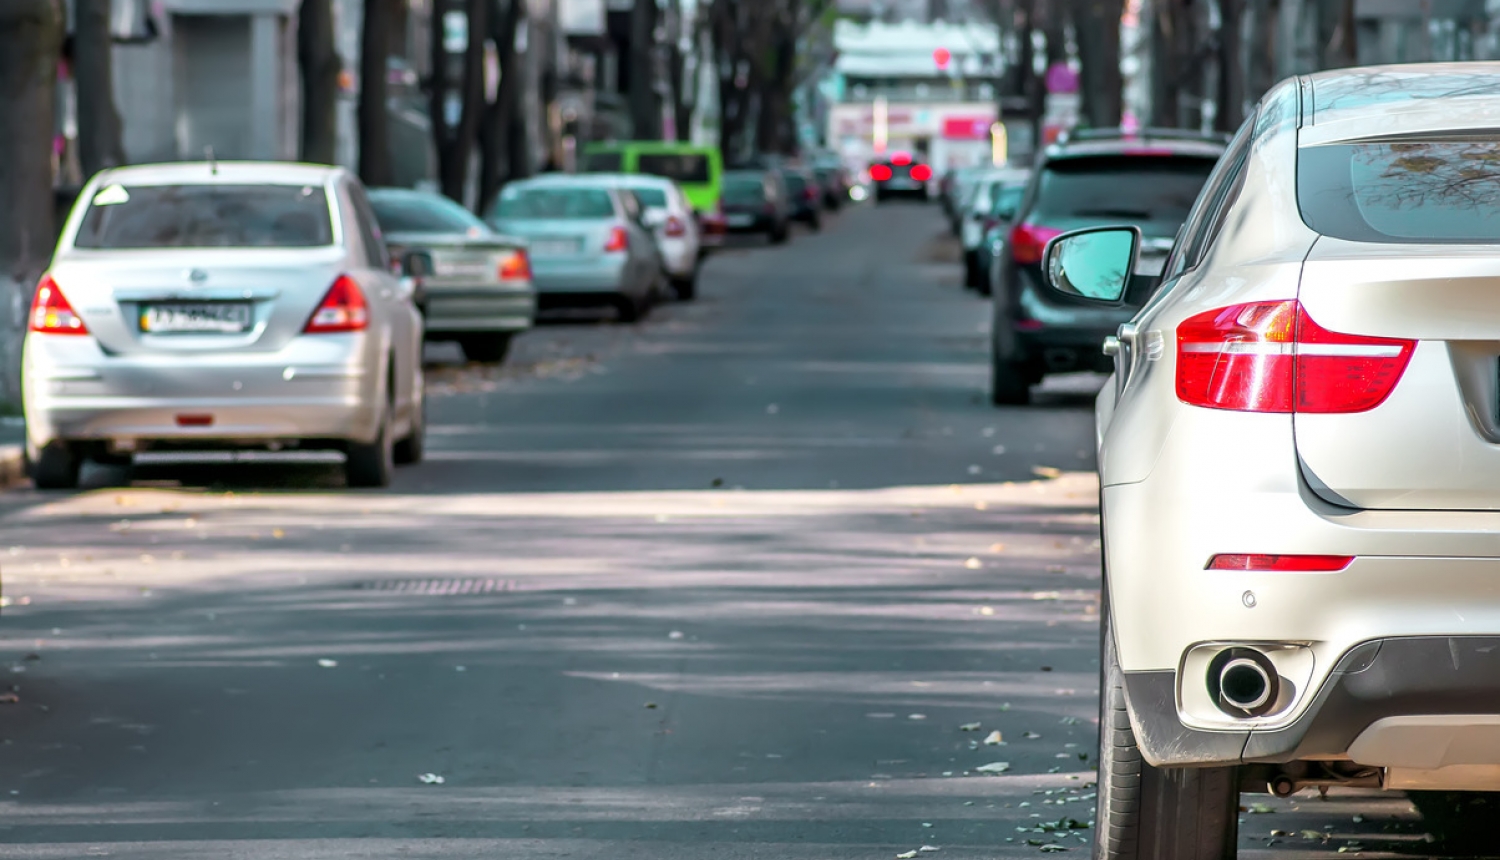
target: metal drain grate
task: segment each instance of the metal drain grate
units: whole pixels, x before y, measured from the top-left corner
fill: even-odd
[[[485,594],[521,590],[515,580],[484,578],[453,578],[448,579],[394,580],[381,580],[357,583],[355,588],[361,590],[439,596]]]

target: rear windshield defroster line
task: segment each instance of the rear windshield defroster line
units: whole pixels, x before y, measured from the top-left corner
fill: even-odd
[[[1297,152],[1297,201],[1304,223],[1320,234],[1351,241],[1392,244],[1494,244],[1500,241],[1500,141],[1447,141],[1417,140],[1331,144],[1305,147]]]
[[[93,195],[73,245],[83,249],[222,248],[300,248],[323,247],[333,244],[332,224],[325,190],[320,186],[186,184],[142,186],[107,185]]]

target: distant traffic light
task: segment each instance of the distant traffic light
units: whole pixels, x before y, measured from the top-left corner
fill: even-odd
[[[939,70],[946,70],[951,60],[951,53],[946,47],[937,47],[933,53],[933,58],[936,65]]]

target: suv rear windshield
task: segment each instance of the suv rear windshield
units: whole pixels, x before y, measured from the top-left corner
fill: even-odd
[[[515,219],[602,219],[615,217],[615,209],[609,193],[603,189],[552,187],[521,189],[509,188],[502,192],[495,214],[498,218]]]
[[[301,248],[329,246],[334,242],[327,198],[321,186],[188,184],[149,186],[108,185],[94,195],[74,241],[75,247],[86,249],[218,248]]]
[[[1320,145],[1299,149],[1297,170],[1298,202],[1304,222],[1319,233],[1341,239],[1377,243],[1500,243],[1500,141],[1414,141]]]
[[[639,172],[669,178],[682,183],[707,183],[711,181],[709,160],[706,155],[696,154],[643,154],[637,155],[637,168]]]
[[[764,179],[758,176],[742,177],[726,177],[723,186],[723,196],[726,201],[731,202],[745,203],[762,201],[766,195]]]
[[[1035,207],[1028,217],[1044,222],[1053,219],[1092,218],[1113,219],[1170,226],[1167,236],[1172,234],[1184,222],[1217,159],[1182,155],[1120,155],[1065,158],[1047,163],[1041,177]]]
[[[448,198],[404,191],[392,192],[373,190],[368,194],[381,229],[387,233],[453,233],[490,232],[486,224],[463,207]]]

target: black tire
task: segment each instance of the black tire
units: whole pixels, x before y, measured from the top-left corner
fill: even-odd
[[[1110,621],[1107,586],[1101,609],[1101,673],[1100,734],[1094,860],[1233,860],[1237,854],[1239,792],[1237,767],[1157,768],[1143,760],[1130,723]]]
[[[421,462],[425,454],[425,443],[427,399],[424,391],[407,436],[396,443],[393,450],[393,460],[396,465],[413,465]],[[419,379],[418,385],[419,389],[422,384]]]
[[[347,485],[352,488],[383,488],[389,486],[395,464],[395,447],[392,437],[392,407],[387,401],[382,411],[377,438],[369,443],[351,441],[347,445],[345,469]]]
[[[815,210],[807,217],[807,223],[810,229],[816,232],[821,230],[821,218]]]
[[[78,488],[82,462],[82,458],[75,447],[64,441],[55,441],[39,449],[27,448],[27,463],[29,474],[36,488],[42,490],[69,490]]]
[[[964,251],[964,288],[978,290],[980,279],[980,271],[975,253],[968,251]]]
[[[693,301],[696,297],[696,290],[698,275],[698,270],[695,268],[688,276],[681,278],[672,278],[671,285],[677,301]]]
[[[496,364],[503,362],[509,351],[513,335],[506,332],[464,335],[458,338],[458,343],[466,359],[470,362]]]
[[[619,295],[614,300],[614,305],[617,311],[618,320],[623,323],[636,323],[643,319],[649,311],[649,298],[637,298],[627,295]]]
[[[768,234],[768,238],[771,244],[779,245],[785,243],[789,237],[789,226],[784,222],[776,224],[772,227]]]
[[[1030,378],[1026,366],[1020,363],[1005,360],[992,353],[991,404],[997,406],[1027,405],[1030,401]]]

